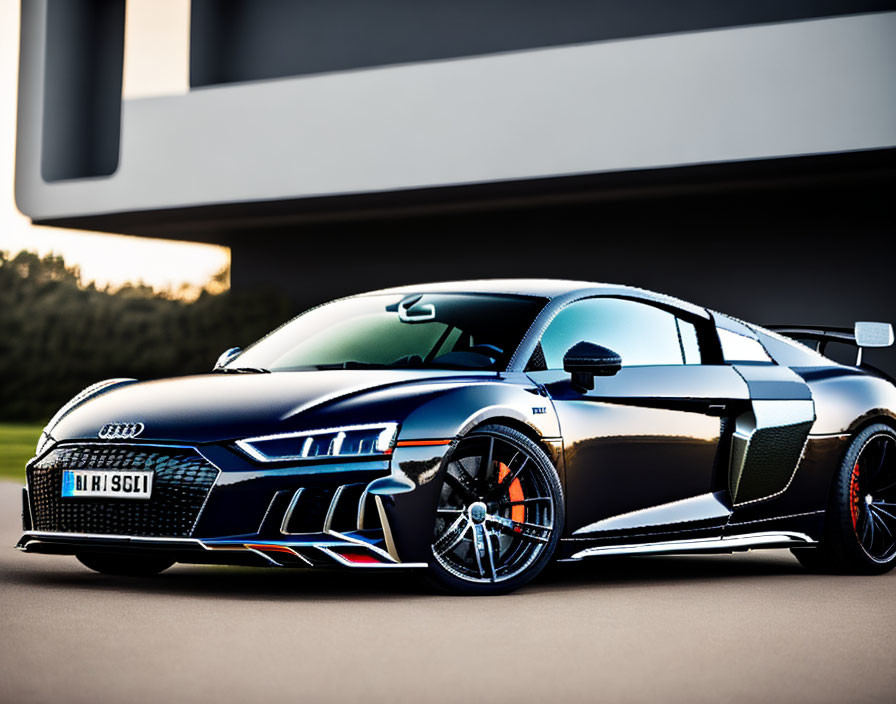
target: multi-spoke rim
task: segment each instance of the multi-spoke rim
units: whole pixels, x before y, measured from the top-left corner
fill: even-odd
[[[896,446],[896,440],[888,434],[880,433],[869,438],[859,453],[851,475],[849,497],[852,524],[860,544],[870,558],[878,562],[888,562],[896,553]]]
[[[542,555],[554,535],[555,497],[546,471],[527,449],[502,436],[485,433],[477,434],[460,441],[447,467],[438,505],[432,549],[437,562],[451,574],[468,581],[491,583],[506,581],[522,573]]]

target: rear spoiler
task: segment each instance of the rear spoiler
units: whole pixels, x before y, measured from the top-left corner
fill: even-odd
[[[811,340],[816,341],[816,349],[820,354],[824,353],[826,347],[829,342],[838,342],[853,345],[859,348],[857,357],[856,366],[861,366],[863,349],[875,347],[888,347],[894,345],[894,329],[891,323],[862,321],[856,322],[853,328],[822,326],[801,326],[771,325],[765,326],[767,329],[798,340]]]

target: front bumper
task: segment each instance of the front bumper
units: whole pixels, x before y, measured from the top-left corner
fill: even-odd
[[[23,496],[23,530],[17,548],[29,553],[76,554],[82,552],[165,553],[178,562],[211,564],[298,567],[399,568],[426,567],[427,551],[414,543],[428,532],[420,519],[432,515],[432,486],[420,491],[418,482],[393,469],[389,460],[262,468],[222,446],[169,446],[153,443],[132,444],[126,447],[94,442],[61,445],[27,466],[28,487]],[[145,504],[116,500],[60,499],[59,490],[61,470],[83,466],[112,469],[153,468],[159,493]],[[395,466],[418,467],[419,447],[399,451]],[[391,526],[401,524],[401,531],[393,531]],[[425,450],[444,452],[445,447]]]
[[[370,539],[335,533],[303,536],[299,539],[273,540],[166,538],[28,531],[23,534],[16,547],[26,553],[65,555],[102,552],[133,555],[146,554],[165,554],[175,562],[239,566],[384,568],[426,568],[426,563],[400,562]]]

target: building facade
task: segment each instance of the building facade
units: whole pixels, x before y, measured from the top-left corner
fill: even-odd
[[[559,276],[634,284],[657,289],[760,322],[849,324],[855,319],[893,319],[894,192],[896,155],[896,2],[780,0],[736,3],[690,0],[433,1],[193,0],[188,9],[189,83],[181,93],[148,97],[122,97],[128,5],[124,0],[23,0],[16,178],[16,203],[35,223],[218,243],[232,247],[234,287],[277,282],[302,306],[355,291],[413,281],[492,276]]]

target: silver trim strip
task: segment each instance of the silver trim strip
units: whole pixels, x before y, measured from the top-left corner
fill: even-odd
[[[326,531],[331,535],[347,542],[358,545],[375,553],[392,563],[398,563],[398,561],[390,554],[386,551],[365,541],[352,537],[336,531]]]
[[[778,521],[790,518],[796,518],[817,515],[823,515],[826,511],[822,509],[820,510],[810,511],[764,518],[747,521],[729,522],[726,526],[726,530],[737,527],[773,521]]]
[[[24,531],[23,536],[33,537],[38,539],[45,538],[100,539],[124,542],[190,544],[198,545],[207,550],[211,550],[200,539],[190,538],[149,537],[114,534],[72,533],[40,531]]]
[[[365,514],[365,507],[368,496],[371,483],[368,483],[364,489],[359,500],[356,525],[356,530],[364,530]]]
[[[281,490],[274,493],[270,502],[262,518],[257,531],[258,534],[261,534],[263,528],[265,523],[266,522],[274,504],[280,494],[285,493],[285,491]]]
[[[330,533],[330,530],[337,506],[338,506],[339,500],[347,485],[339,485],[334,493],[325,516],[323,526],[323,532]]]
[[[603,555],[619,555],[699,552],[710,550],[723,550],[737,548],[760,548],[783,547],[794,545],[815,545],[816,541],[804,534],[793,532],[765,532],[707,539],[680,540],[630,545],[604,546],[592,547],[574,554],[565,562]]]
[[[273,565],[277,567],[284,567],[283,563],[279,563],[270,556],[258,550],[253,548],[249,548],[244,546],[243,549],[249,552],[252,552],[260,556],[265,559]]]
[[[195,519],[190,529],[190,535],[192,536],[203,514],[209,499],[213,491],[217,484],[218,480],[221,476],[222,470],[210,461],[209,464],[217,470],[217,474],[211,485],[209,487]],[[202,453],[198,454],[208,461]]]
[[[616,515],[585,526],[574,531],[573,535],[589,533],[682,523],[729,517],[733,512],[721,500],[722,493],[708,493],[705,494]]]
[[[375,495],[375,501],[382,528],[387,551],[396,562],[400,562],[396,547],[393,538],[390,525],[386,514],[381,495]]]
[[[304,489],[304,486],[295,491],[285,512],[281,522],[280,531],[282,535],[298,535],[301,533],[292,533],[287,531],[287,527],[288,525],[300,496]]]
[[[262,545],[257,543],[247,543],[242,545],[242,549],[259,554],[267,559],[276,566],[281,567],[287,567],[284,563],[277,561],[274,557],[255,547],[250,547],[250,545]],[[275,543],[269,543],[279,549],[273,552],[281,552],[283,548],[287,549],[290,553],[309,566],[313,566],[313,564],[308,558],[301,554],[293,547],[285,545],[279,545]]]

